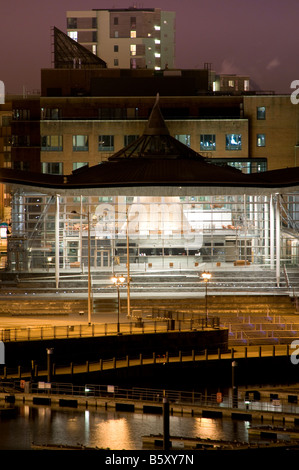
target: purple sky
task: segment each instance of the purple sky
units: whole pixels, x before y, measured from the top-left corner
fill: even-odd
[[[203,68],[204,62],[210,62],[217,73],[233,73],[249,75],[261,90],[273,90],[279,93],[290,93],[290,85],[293,80],[299,79],[299,34],[298,19],[299,7],[298,0],[145,0],[141,1],[127,0],[10,0],[1,2],[0,13],[1,22],[0,35],[0,80],[4,81],[7,93],[21,93],[24,87],[28,90],[40,89],[40,69],[51,67],[51,27],[55,26],[66,32],[66,10],[86,10],[94,8],[126,8],[135,4],[138,7],[154,7],[176,12],[176,68]]]

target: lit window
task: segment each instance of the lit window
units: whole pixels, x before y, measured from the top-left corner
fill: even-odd
[[[244,80],[244,91],[249,91],[249,80]]]
[[[72,39],[76,41],[78,41],[78,32],[76,31],[69,31],[68,34],[68,36]]]
[[[257,134],[257,146],[260,147],[265,147],[266,143],[265,142],[265,134]]]
[[[74,135],[73,138],[73,151],[88,151],[88,136],[86,135]]]
[[[132,56],[136,55],[136,45],[132,44],[131,46],[130,44],[130,52]]]
[[[160,26],[156,25],[155,24],[154,29],[157,31],[161,29]]]
[[[43,162],[42,165],[42,173],[49,174],[63,175],[63,163],[61,162]]]
[[[200,136],[200,150],[205,151],[215,151],[216,149],[216,136],[212,134],[205,134]]]
[[[191,135],[189,134],[184,134],[182,135],[175,135],[175,138],[180,142],[189,147],[190,147],[191,143]]]
[[[234,80],[229,80],[228,83],[229,88],[230,87],[234,87]]]
[[[155,39],[155,44],[160,44],[161,43],[160,39]]]
[[[98,45],[94,44],[92,46],[92,53],[96,55],[97,55],[97,46]]]
[[[159,58],[160,56],[161,58],[161,54],[156,52],[155,55],[155,57]]]
[[[62,141],[62,136],[60,135],[49,135],[45,136],[41,136],[41,150],[44,151],[61,151],[63,150]]]
[[[73,171],[74,171],[85,166],[88,166],[88,162],[73,162]]]
[[[130,32],[130,37],[132,38],[136,38],[136,31],[132,30]]]
[[[242,141],[241,136],[240,134],[229,134],[227,135],[226,136],[226,150],[241,150],[242,146],[241,141]]]
[[[261,107],[257,107],[257,119],[260,120],[265,120],[266,118],[266,107],[264,106],[259,106]]]

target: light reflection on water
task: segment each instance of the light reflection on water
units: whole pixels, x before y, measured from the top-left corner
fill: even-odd
[[[25,405],[20,407],[16,418],[0,419],[0,449],[30,449],[32,441],[36,444],[52,444],[75,445],[79,444],[91,447],[108,448],[114,450],[137,450],[142,449],[142,435],[163,433],[163,416],[137,413],[112,412],[114,411],[59,409],[47,407],[30,407]],[[228,419],[212,419],[197,417],[170,416],[170,434],[174,436],[181,436],[211,438],[229,440],[248,441],[248,423],[241,421],[235,421]]]

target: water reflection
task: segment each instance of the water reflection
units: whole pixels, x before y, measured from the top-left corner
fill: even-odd
[[[109,411],[52,408],[43,406],[35,407],[25,406],[19,407],[17,416],[13,418],[0,420],[0,449],[30,449],[32,442],[42,445],[49,444],[75,445],[79,444],[91,447],[107,448],[115,450],[137,450],[142,449],[142,435],[163,433],[163,416],[138,413],[113,412]],[[235,421],[228,419],[212,419],[197,417],[170,416],[170,435],[194,437],[211,438],[230,440],[248,441],[248,423],[240,421]]]

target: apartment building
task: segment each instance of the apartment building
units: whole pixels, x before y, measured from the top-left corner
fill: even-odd
[[[67,35],[106,62],[108,68],[148,68],[157,70],[174,67],[175,57],[175,13],[155,8],[148,9],[132,7],[125,9],[95,9],[87,11],[67,11]]]

